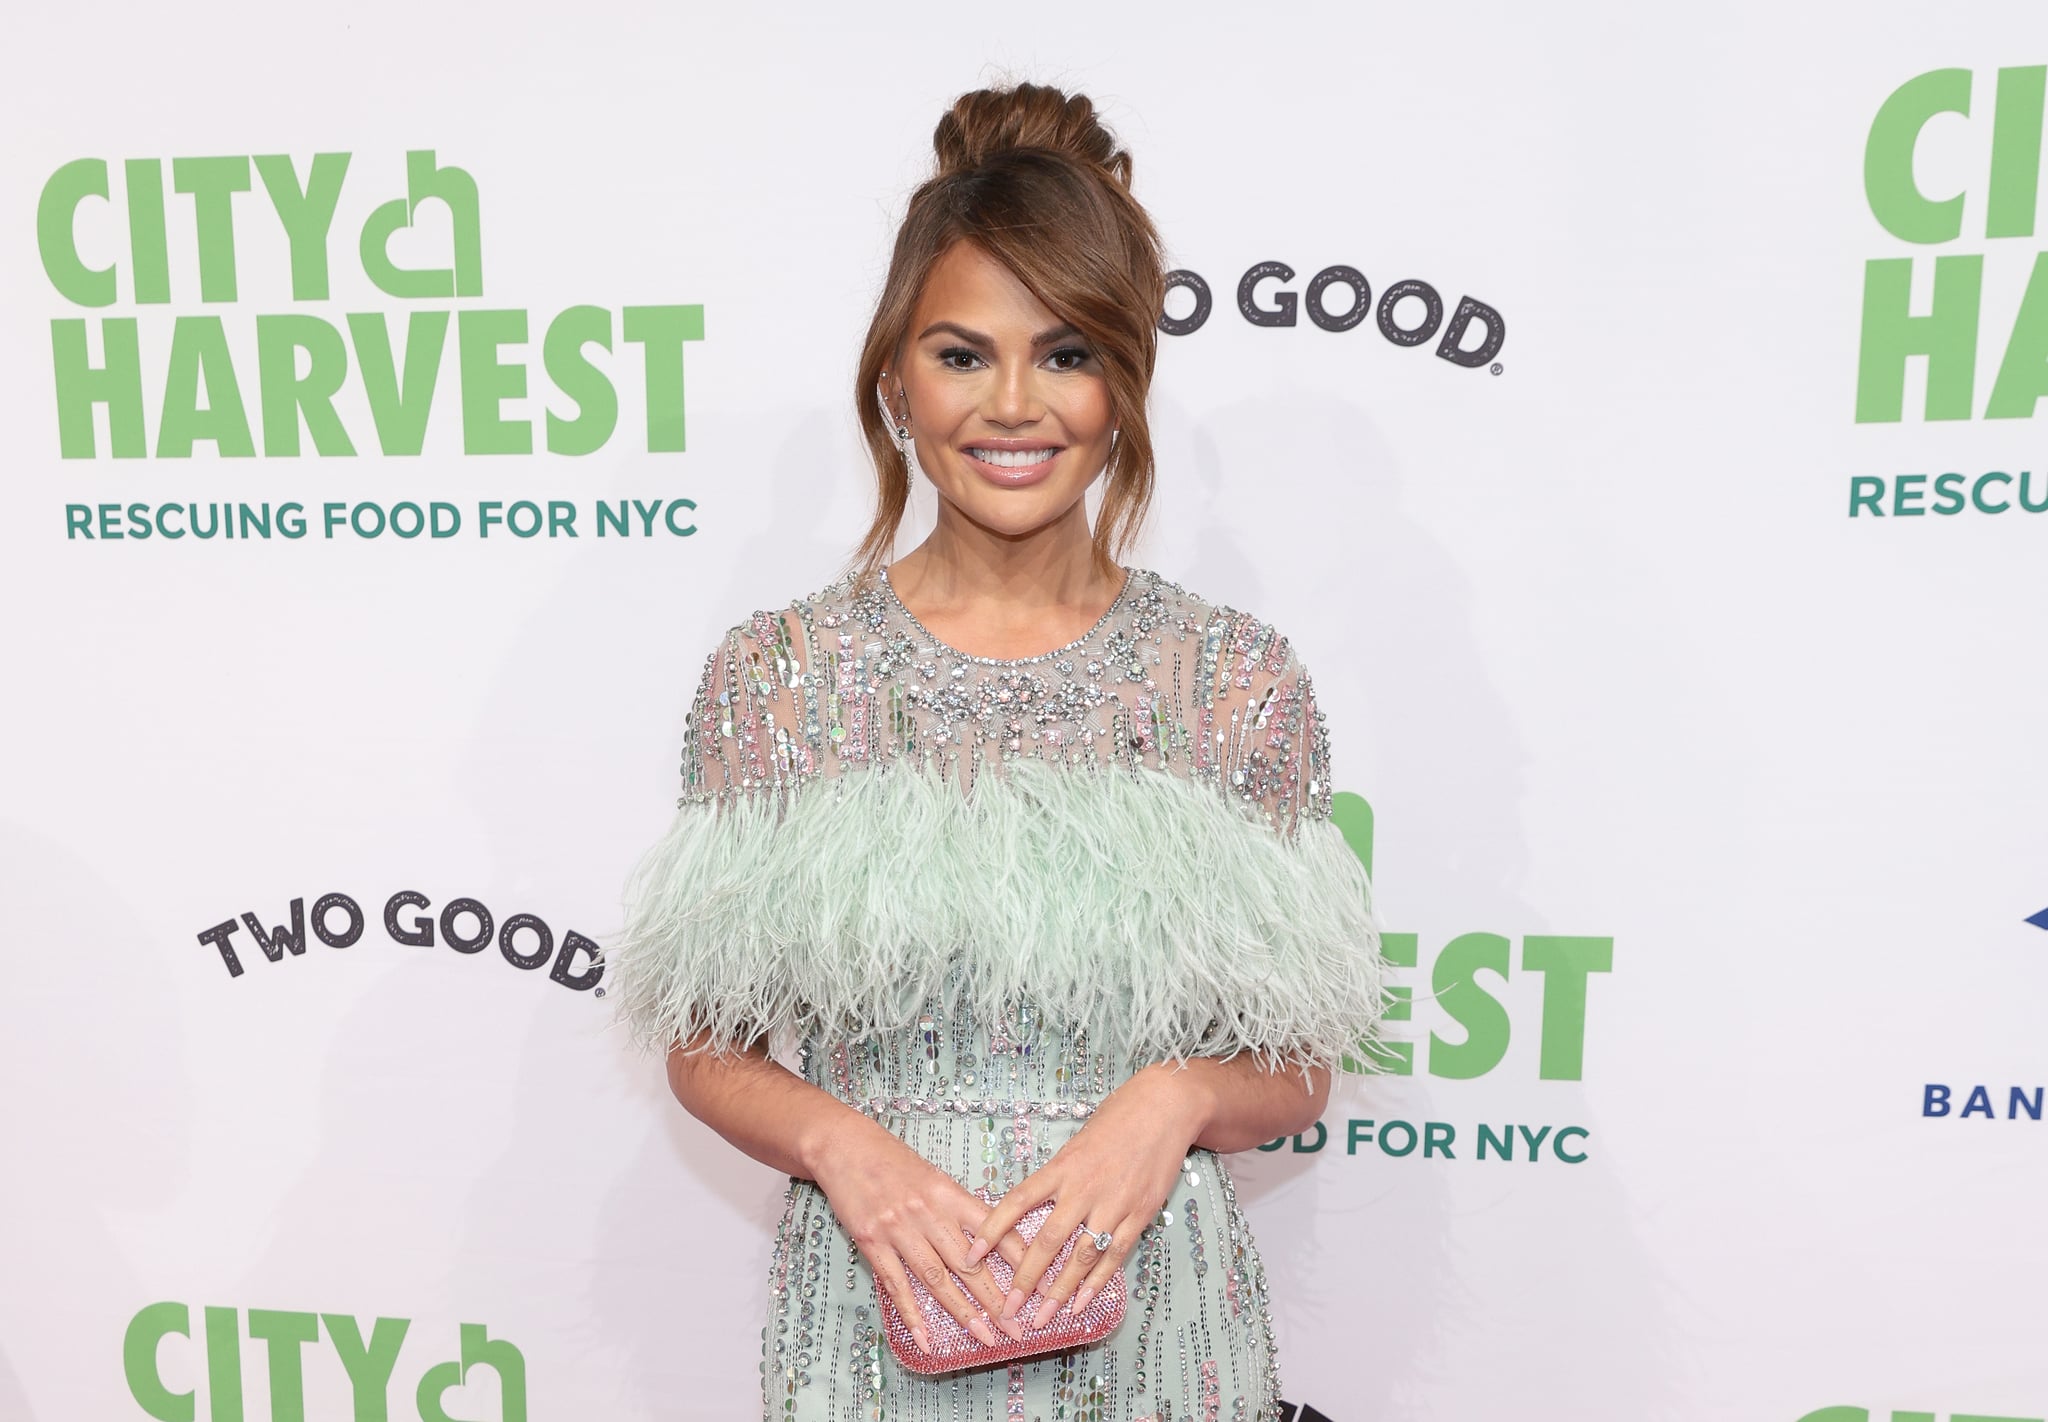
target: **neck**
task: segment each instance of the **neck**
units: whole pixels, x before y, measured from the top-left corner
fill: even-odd
[[[1082,502],[1055,523],[1021,536],[1005,535],[970,522],[942,501],[935,529],[916,549],[890,565],[890,583],[898,598],[937,636],[973,643],[978,651],[1007,644],[1025,645],[1026,656],[1070,639],[1098,619],[1120,590],[1125,575],[1120,567],[1096,556]]]
[[[917,548],[891,565],[891,576],[899,594],[912,585],[930,600],[948,603],[998,603],[1022,611],[1055,609],[1090,600],[1093,594],[1106,590],[1111,596],[1122,581],[1122,570],[1096,555],[1083,505],[1079,502],[1056,522],[1021,536],[1004,535],[968,520],[942,501],[935,529]]]

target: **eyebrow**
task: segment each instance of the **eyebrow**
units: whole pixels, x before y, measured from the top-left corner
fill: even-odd
[[[945,332],[965,341],[986,347],[994,345],[993,339],[986,334],[974,331],[951,321],[938,321],[927,327],[918,337],[920,341],[934,334]],[[1041,346],[1058,340],[1081,335],[1077,328],[1068,322],[1038,333],[1032,338],[1033,347]]]

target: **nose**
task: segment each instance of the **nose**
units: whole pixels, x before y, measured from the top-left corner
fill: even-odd
[[[985,414],[991,422],[1009,427],[1033,423],[1044,415],[1044,404],[1037,385],[1035,368],[1027,362],[1009,361],[999,365],[989,391]]]

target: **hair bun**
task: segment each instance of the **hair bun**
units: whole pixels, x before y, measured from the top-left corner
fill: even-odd
[[[1068,94],[1058,88],[1026,82],[1007,88],[982,89],[962,95],[939,121],[933,139],[940,177],[981,167],[1003,151],[1022,148],[1050,149],[1103,170],[1128,188],[1131,177],[1131,159],[1097,117],[1092,101],[1083,94]]]

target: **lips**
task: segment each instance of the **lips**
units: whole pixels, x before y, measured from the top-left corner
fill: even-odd
[[[1058,452],[1061,447],[1053,445],[1030,445],[1024,446],[984,445],[968,447],[966,451],[970,456],[996,468],[1026,468],[1045,462]]]
[[[974,446],[961,450],[966,463],[988,482],[1005,488],[1016,488],[1036,483],[1048,475],[1063,447],[1052,446],[1024,449],[1005,449],[1001,447]]]

